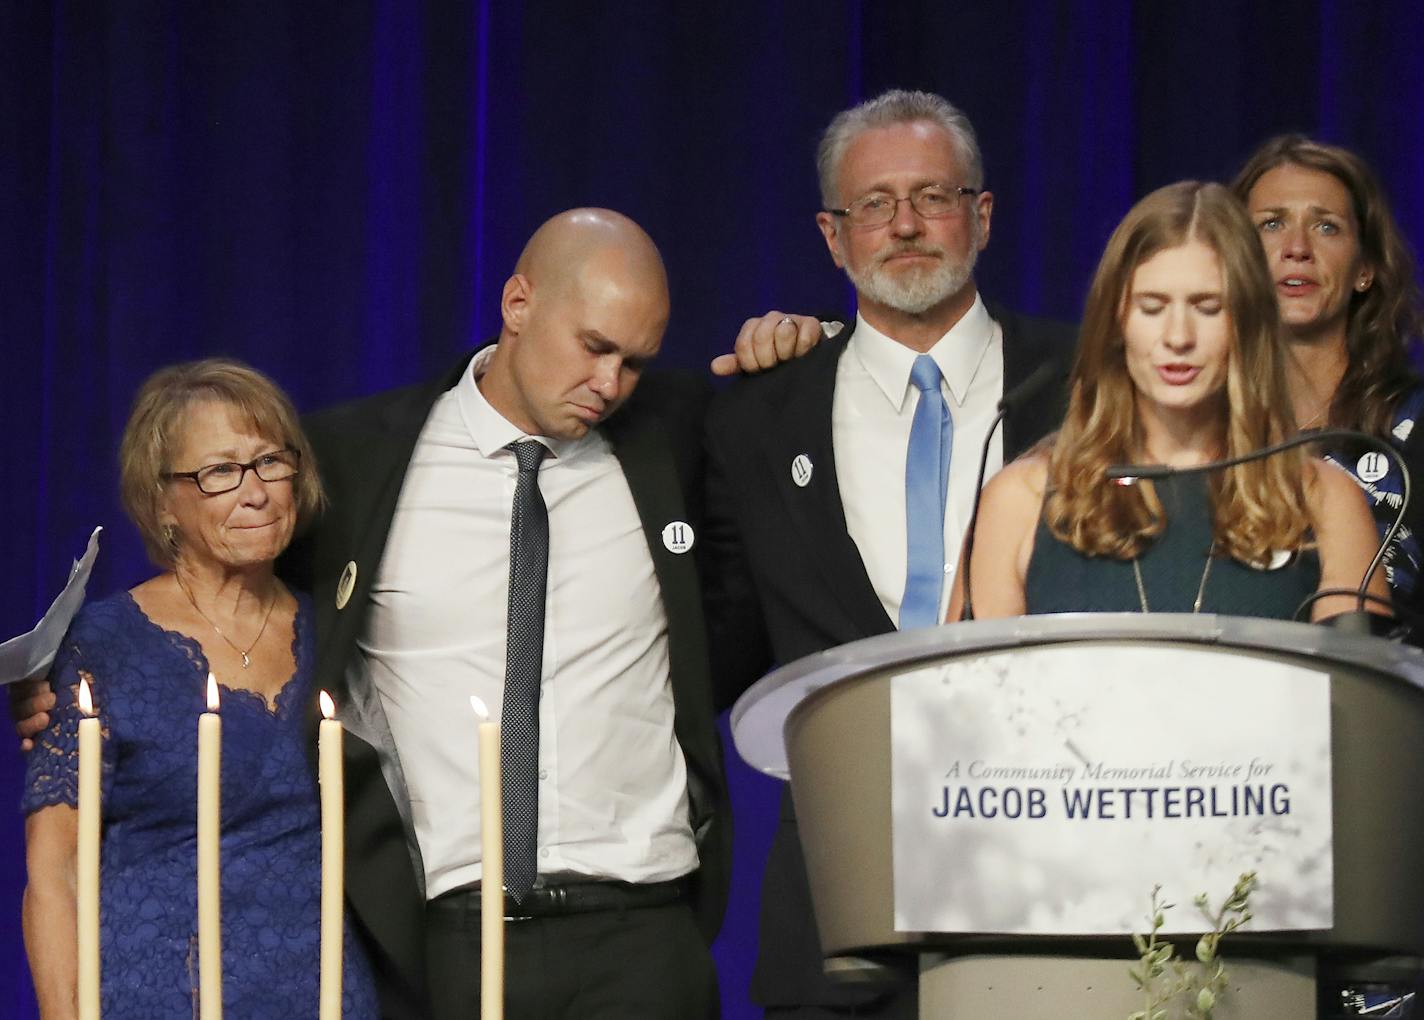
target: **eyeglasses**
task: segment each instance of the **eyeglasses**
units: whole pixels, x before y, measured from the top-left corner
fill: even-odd
[[[191,479],[204,494],[213,495],[225,493],[239,488],[243,482],[247,471],[251,470],[264,482],[277,482],[293,478],[299,471],[300,453],[290,447],[264,454],[246,463],[224,462],[207,465],[194,471],[182,472],[164,472],[162,476],[165,480],[182,479]]]
[[[962,210],[961,197],[979,195],[980,189],[959,186],[953,188],[931,183],[914,190],[907,197],[899,198],[884,192],[873,192],[862,197],[843,209],[827,209],[823,211],[847,220],[852,226],[861,227],[881,226],[892,221],[901,202],[908,201],[919,216],[926,219],[947,217]]]

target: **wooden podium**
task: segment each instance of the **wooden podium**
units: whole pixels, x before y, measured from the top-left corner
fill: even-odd
[[[1217,1019],[1298,1020],[1316,1016],[1317,974],[1385,975],[1417,971],[1424,954],[1424,665],[1424,652],[1375,638],[1347,635],[1322,626],[1209,615],[1072,614],[969,623],[876,637],[804,658],[765,676],[736,703],[731,720],[736,749],[754,768],[791,782],[827,973],[848,980],[874,980],[887,964],[918,966],[922,1018],[1125,1018],[1143,1002],[1126,972],[1136,953],[1126,936],[1046,936],[897,931],[894,920],[890,745],[891,679],[901,673],[965,657],[1020,656],[1067,644],[1144,647],[1167,657],[1184,648],[1208,651],[1248,684],[1253,660],[1297,663],[1329,675],[1334,867],[1334,926],[1327,931],[1235,932],[1224,945],[1232,984],[1215,1011]],[[1193,939],[1182,942],[1184,957],[1190,958]]]

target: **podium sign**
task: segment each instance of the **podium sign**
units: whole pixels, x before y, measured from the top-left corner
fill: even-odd
[[[1029,647],[952,660],[895,675],[891,681],[891,759],[894,922],[896,931],[1062,935],[1113,934],[1143,931],[1151,888],[1162,884],[1169,933],[1205,930],[1192,898],[1204,891],[1216,906],[1244,871],[1256,870],[1260,883],[1251,900],[1251,931],[1330,929],[1334,923],[1329,675],[1298,665],[1187,645],[1171,651],[1126,643]]]

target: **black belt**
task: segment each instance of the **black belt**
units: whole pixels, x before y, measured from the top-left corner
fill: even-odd
[[[678,880],[650,883],[630,883],[618,881],[586,881],[536,886],[517,904],[508,895],[504,897],[505,919],[513,920],[612,910],[642,909],[663,906],[680,901],[686,894],[686,880]],[[441,895],[427,904],[427,911],[445,914],[479,914],[481,907],[481,890],[476,886],[466,886]]]

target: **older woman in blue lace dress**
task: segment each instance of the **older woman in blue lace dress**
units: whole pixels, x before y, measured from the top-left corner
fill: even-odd
[[[316,1014],[319,944],[320,846],[317,793],[308,762],[313,649],[310,605],[276,579],[273,562],[322,502],[321,486],[291,405],[271,381],[237,362],[215,359],[163,369],[142,386],[121,443],[121,483],[124,506],[163,572],[131,589],[86,606],[74,620],[50,675],[57,702],[29,757],[25,798],[28,877],[24,908],[25,940],[43,1018],[75,1017],[76,734],[79,680],[88,680],[102,726],[101,1005],[105,1019],[196,1016],[196,721],[204,709],[209,671],[220,681],[223,723],[221,856],[224,1003],[229,1015],[247,1018]],[[344,1013],[349,1017],[375,1017],[373,984],[359,946],[347,937]]]

